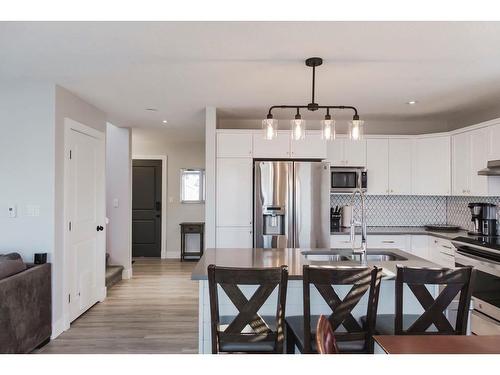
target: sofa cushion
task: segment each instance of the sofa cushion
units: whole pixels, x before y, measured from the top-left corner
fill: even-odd
[[[0,280],[8,277],[23,271],[26,270],[27,267],[18,253],[10,253],[8,254],[0,255]]]

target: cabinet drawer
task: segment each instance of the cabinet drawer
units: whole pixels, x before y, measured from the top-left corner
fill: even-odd
[[[202,230],[200,226],[196,225],[187,225],[182,227],[184,228],[183,229],[184,233],[198,233],[202,232]]]
[[[454,256],[455,249],[451,242],[447,240],[436,238],[435,237],[432,241],[433,246],[432,247],[436,250],[445,254]]]
[[[403,235],[368,235],[367,242],[368,248],[374,248],[397,249],[406,251],[408,246],[407,245],[407,236]]]

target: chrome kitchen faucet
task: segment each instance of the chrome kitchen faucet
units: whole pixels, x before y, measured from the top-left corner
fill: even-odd
[[[356,221],[353,213],[351,218],[350,229],[350,238],[351,242],[352,250],[354,254],[361,254],[361,264],[366,266],[367,262],[367,230],[366,219],[365,200],[365,196],[364,191],[358,188],[352,193],[350,202],[353,212],[354,210],[354,201],[358,192],[361,200],[361,221]],[[355,243],[356,237],[356,227],[361,226],[361,247],[356,247]]]

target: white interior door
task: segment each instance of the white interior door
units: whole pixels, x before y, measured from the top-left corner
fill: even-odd
[[[104,135],[67,119],[66,140],[66,174],[65,178],[66,196],[65,210],[67,222],[67,234],[65,238],[65,247],[67,263],[66,281],[67,285],[70,321],[74,320],[89,308],[103,298],[105,293],[105,179],[104,175],[105,165],[105,152]]]

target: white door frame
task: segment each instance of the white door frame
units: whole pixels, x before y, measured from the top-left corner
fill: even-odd
[[[162,187],[162,191],[161,196],[162,196],[161,219],[161,259],[167,259],[166,248],[167,226],[167,162],[168,158],[167,155],[133,155],[132,160],[162,160],[162,179],[161,183]],[[133,189],[133,185],[131,185],[131,192]],[[132,254],[132,245],[130,248]]]
[[[69,156],[70,147],[69,140],[71,131],[76,131],[100,140],[104,157],[105,157],[105,133],[80,123],[69,118],[64,118],[64,205],[63,210],[64,214],[63,227],[63,243],[62,260],[59,264],[63,268],[63,284],[62,288],[63,294],[63,314],[64,330],[70,329],[71,319],[69,306],[68,298],[71,282],[71,277],[69,264],[70,258],[66,250],[68,248],[69,238],[68,234],[69,212],[68,205],[69,193]],[[103,283],[102,288],[99,292],[99,299],[102,303],[106,296],[105,275],[103,273]],[[105,261],[106,243],[106,227],[104,224],[104,229],[102,237],[102,249],[105,254],[100,254]],[[106,191],[104,186],[103,209],[102,207],[103,217],[103,224],[106,220]],[[104,158],[103,163],[106,163]]]

